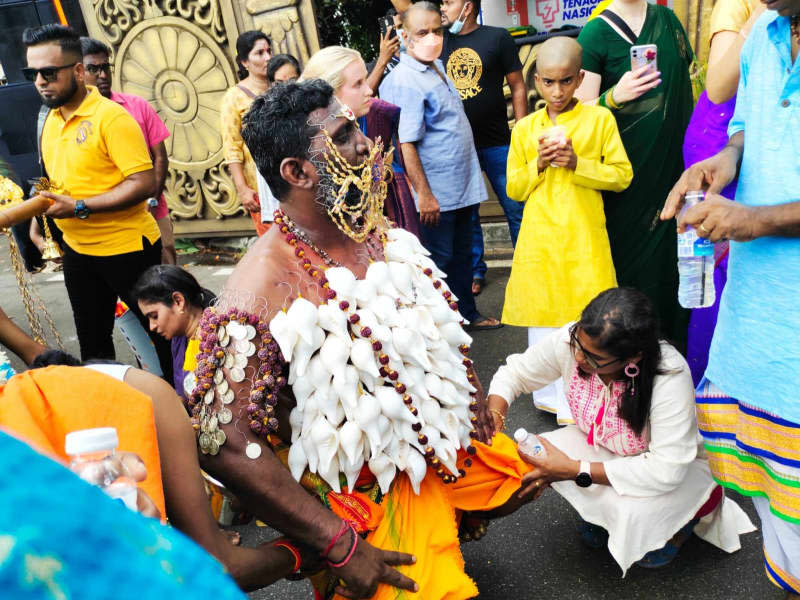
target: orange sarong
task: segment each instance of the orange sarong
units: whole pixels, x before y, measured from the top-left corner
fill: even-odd
[[[418,560],[414,565],[399,567],[400,571],[418,583],[420,592],[413,594],[382,584],[372,600],[464,600],[478,595],[478,588],[465,572],[457,531],[457,511],[488,511],[503,505],[519,489],[522,476],[532,468],[519,457],[514,442],[503,433],[494,437],[492,446],[476,443],[477,452],[466,477],[451,485],[446,485],[430,471],[421,484],[419,496],[415,494],[406,474],[398,475],[389,492],[378,505],[359,494],[362,503],[371,503],[372,515],[380,517],[377,527],[368,534],[367,541],[374,546],[382,549],[414,554]],[[467,455],[462,452],[458,466],[462,467]]]
[[[144,462],[149,476],[137,485],[149,496],[161,512],[162,518],[166,515],[159,454],[151,398],[124,383],[91,369],[79,367],[54,366],[24,372],[12,377],[4,386],[0,386],[0,425],[39,451],[65,463],[70,459],[64,451],[65,435],[72,431],[101,427],[116,427],[119,439],[119,451],[135,452]]]

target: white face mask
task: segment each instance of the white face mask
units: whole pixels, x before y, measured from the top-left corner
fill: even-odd
[[[458,35],[462,29],[466,19],[462,20],[467,3],[465,3],[458,17],[454,23],[449,27],[449,32],[454,35]]]
[[[397,28],[399,29],[396,29],[397,34],[400,44],[400,50],[402,51],[406,49],[406,45],[404,37],[404,32],[402,28]]]

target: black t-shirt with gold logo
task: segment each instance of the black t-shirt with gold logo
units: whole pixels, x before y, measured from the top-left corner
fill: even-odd
[[[473,131],[476,147],[481,148],[509,145],[510,133],[508,126],[506,103],[503,93],[503,81],[506,74],[522,69],[516,44],[506,29],[484,25],[467,34],[455,35],[445,32],[443,49],[440,57],[447,70],[447,74],[454,83],[460,94]]]

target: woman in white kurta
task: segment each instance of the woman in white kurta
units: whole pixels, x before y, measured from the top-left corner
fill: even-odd
[[[641,292],[628,288],[613,288],[601,293],[584,309],[580,321],[565,326],[525,352],[510,356],[493,378],[489,391],[489,406],[499,430],[504,425],[508,407],[514,399],[563,378],[566,394],[575,424],[542,435],[547,454],[523,480],[524,493],[539,493],[548,484],[570,502],[587,524],[581,529],[585,540],[605,543],[606,530],[609,550],[624,572],[635,562],[646,567],[662,566],[674,558],[681,543],[693,532],[729,553],[740,548],[738,535],[755,529],[735,502],[725,499],[712,477],[698,436],[692,380],[686,361],[669,343],[659,340],[657,319],[651,301]]]

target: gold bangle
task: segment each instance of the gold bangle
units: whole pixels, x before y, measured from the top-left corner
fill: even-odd
[[[497,416],[501,419],[502,423],[502,429],[505,429],[506,425],[506,418],[499,410],[495,409],[491,408],[493,409],[489,409],[491,413]]]
[[[606,102],[609,107],[615,110],[621,109],[622,104],[617,104],[613,97],[613,92],[616,86],[612,86],[606,93]]]

